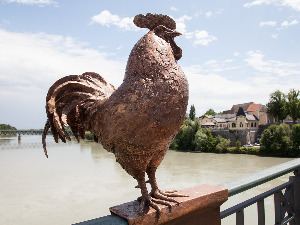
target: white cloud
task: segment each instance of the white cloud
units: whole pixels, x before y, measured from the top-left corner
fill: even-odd
[[[277,25],[277,22],[275,21],[263,21],[265,22],[260,22],[259,26],[262,27],[267,26],[269,26],[273,27]]]
[[[212,12],[210,11],[209,11],[205,13],[205,16],[208,18],[212,16]]]
[[[277,89],[287,93],[290,88],[298,88],[294,86],[300,82],[300,76],[296,75],[296,66],[300,70],[300,65],[298,64],[287,63],[271,60],[265,61],[263,55],[258,51],[249,51],[247,56],[246,63],[253,67],[254,71],[247,69],[246,75],[244,71],[239,71],[244,68],[236,66],[232,60],[222,60],[224,61],[212,60],[207,61],[202,65],[195,65],[184,67],[183,68],[189,82],[190,97],[189,104],[195,104],[197,115],[202,115],[207,109],[212,108],[218,112],[225,110],[230,109],[232,105],[253,101],[257,103],[266,104],[269,98],[269,94],[273,92]],[[286,72],[290,72],[291,77],[287,77],[283,80],[278,77],[278,72]],[[290,69],[294,67],[295,69]]]
[[[215,73],[214,71],[203,70],[207,67],[204,65],[203,67],[199,66],[194,66],[184,67],[183,69],[187,77],[189,82],[189,86],[190,94],[189,105],[194,104],[196,108],[197,115],[200,115],[206,112],[209,108],[213,108],[217,112],[223,111],[231,108],[232,105],[247,102],[252,101],[260,103],[266,103],[269,93],[270,89],[260,86],[256,85],[251,82],[242,81],[239,79],[233,80],[229,79],[222,75],[222,72]]]
[[[274,3],[274,4],[278,1],[276,0],[256,0],[254,1],[249,3],[245,3],[244,6],[245,7],[249,8],[250,7],[257,5],[261,5],[264,4],[268,5]]]
[[[291,26],[298,24],[300,22],[298,20],[294,20],[290,22],[286,21],[284,21],[281,23],[281,27],[285,28]]]
[[[0,29],[0,96],[1,108],[0,117],[6,120],[15,121],[19,124],[23,124],[21,128],[41,128],[45,121],[44,108],[45,104],[44,100],[48,89],[56,80],[64,76],[72,74],[81,74],[88,71],[95,72],[100,74],[111,83],[117,87],[122,81],[125,69],[126,61],[111,60],[109,54],[93,49],[89,48],[87,44],[77,41],[70,37],[66,37],[58,35],[51,35],[43,33],[29,34],[31,33],[18,33],[10,32]],[[12,115],[11,111],[16,112]],[[29,116],[32,119],[28,120]]]
[[[276,60],[266,60],[264,59],[264,55],[259,51],[248,51],[247,54],[248,58],[245,59],[249,66],[253,67],[256,70],[265,73],[274,74],[280,76],[300,75],[300,63],[289,63],[283,62]]]
[[[260,5],[264,4],[269,5],[273,5],[281,7],[282,6],[291,8],[297,11],[300,11],[300,1],[298,0],[255,0],[255,1],[243,4],[245,5],[243,6],[248,8],[256,5]]]
[[[186,32],[186,26],[185,21],[188,21],[192,19],[192,17],[185,15],[177,19],[174,19],[176,23],[176,30],[177,30],[183,34],[187,33]]]
[[[133,22],[133,17],[127,17],[121,18],[117,15],[112,14],[107,10],[105,10],[100,13],[101,14],[96,15],[91,18],[91,23],[98,23],[104,26],[110,27],[112,25],[118,26],[120,28],[126,30],[132,30],[137,31],[141,29],[137,28]]]
[[[56,5],[54,6],[58,5],[58,3],[54,1],[50,0],[4,0],[5,2],[10,3],[16,3],[30,5],[46,6],[49,5]]]
[[[293,8],[295,10],[300,11],[300,1],[298,0],[283,0],[282,4],[285,6],[287,6]]]
[[[186,38],[189,39],[193,39],[193,44],[196,45],[201,45],[206,46],[211,42],[217,40],[217,37],[213,36],[214,35],[209,35],[207,31],[203,30],[195,30],[195,31],[187,33],[186,34]]]
[[[176,7],[172,6],[171,6],[170,10],[173,11],[179,11]]]
[[[236,57],[240,55],[240,53],[239,52],[235,52],[234,55]]]

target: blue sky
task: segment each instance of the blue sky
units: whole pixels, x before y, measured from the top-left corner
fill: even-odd
[[[156,13],[167,14],[177,21],[177,28],[183,35],[176,38],[176,43],[183,49],[183,57],[179,62],[190,83],[190,104],[195,104],[197,116],[201,115],[211,107],[217,112],[230,109],[232,105],[252,101],[256,103],[267,104],[270,94],[278,89],[286,93],[292,88],[300,89],[300,0],[238,0],[200,1],[196,0],[186,1],[169,0],[161,1],[124,1],[74,0],[70,1],[50,0],[0,0],[0,123],[8,123],[20,129],[35,128],[43,128],[46,119],[45,110],[45,97],[48,89],[57,79],[70,74],[81,74],[87,71],[98,72],[116,87],[121,84],[128,56],[135,43],[146,33],[147,29],[136,28],[131,21],[136,14]]]

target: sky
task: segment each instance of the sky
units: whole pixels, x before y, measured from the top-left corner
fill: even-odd
[[[188,110],[191,104],[195,105],[197,116],[202,116],[210,107],[217,112],[230,109],[234,104],[250,102],[266,104],[271,93],[277,90],[287,93],[291,88],[300,89],[300,0],[214,0],[208,1],[190,0],[138,1],[64,0],[0,0],[0,123],[9,124],[19,129],[38,129],[43,128],[46,120],[45,99],[48,89],[57,79],[70,74],[81,74],[85,72],[97,72],[117,88],[122,82],[128,57],[133,46],[149,30],[136,27],[132,21],[136,14],[156,13],[170,15],[176,22],[178,31],[183,34],[174,40],[183,49],[183,57],[178,61],[189,81],[190,95]]]

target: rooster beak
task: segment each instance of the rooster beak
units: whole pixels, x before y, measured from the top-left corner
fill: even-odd
[[[181,33],[175,30],[174,29],[172,37],[173,36],[174,37],[182,35]]]
[[[177,36],[183,35],[181,33],[175,30],[171,30],[166,33],[170,36],[168,37],[175,38]]]
[[[175,37],[182,35],[181,33],[175,30],[171,32],[170,31],[170,36],[174,38]]]

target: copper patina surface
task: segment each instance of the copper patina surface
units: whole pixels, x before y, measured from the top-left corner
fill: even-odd
[[[114,154],[117,161],[127,173],[136,179],[142,195],[139,199],[139,214],[147,213],[146,208],[150,206],[160,213],[162,205],[170,206],[177,201],[171,197],[181,196],[173,192],[163,192],[158,187],[155,176],[156,170],[165,156],[170,143],[182,124],[186,112],[188,101],[188,82],[182,70],[177,62],[182,56],[182,50],[175,44],[174,37],[181,35],[176,30],[176,22],[168,16],[148,13],[147,15],[137,15],[134,19],[134,23],[139,27],[151,30],[141,38],[134,46],[129,56],[123,82],[117,90],[97,73],[87,72],[81,75],[72,75],[61,78],[50,87],[46,99],[46,110],[48,119],[45,126],[43,138],[44,151],[48,158],[45,135],[50,128],[56,142],[60,139],[64,142],[71,139],[65,130],[65,126],[69,126],[78,141],[80,136],[84,138],[85,132],[90,131],[94,136],[96,142],[100,142],[106,150]],[[147,191],[146,182],[146,173],[152,190]]]

